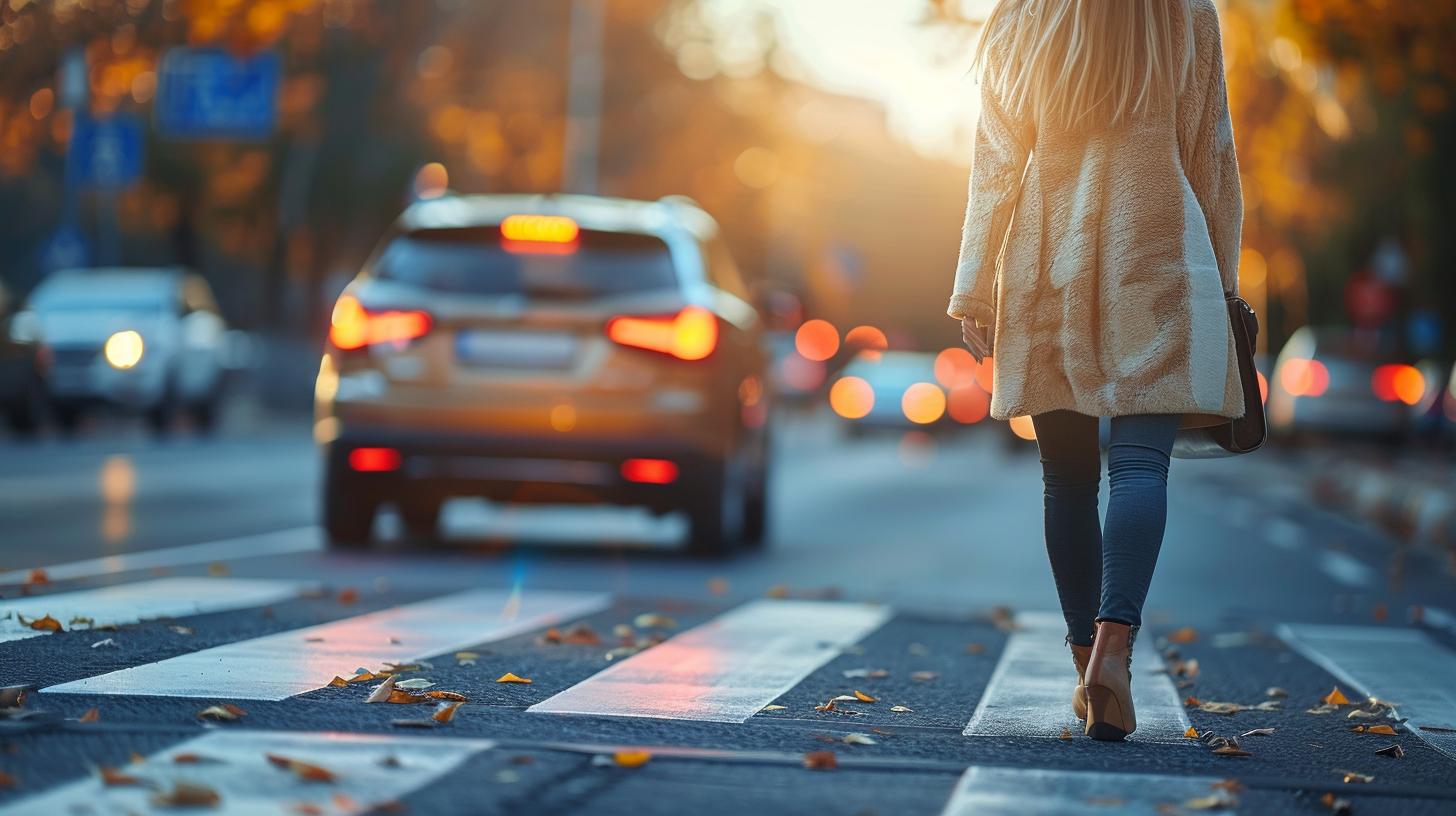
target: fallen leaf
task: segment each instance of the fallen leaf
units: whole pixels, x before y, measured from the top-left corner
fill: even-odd
[[[636,632],[629,624],[618,624],[613,627],[613,635],[618,638],[629,641],[635,642]]]
[[[1273,698],[1283,698],[1288,696],[1288,692],[1284,689],[1279,687],[1270,687],[1265,691],[1266,696]]]
[[[457,692],[440,690],[433,690],[425,693],[427,697],[438,700],[450,701],[463,703],[468,701],[468,697]]]
[[[221,763],[221,760],[201,755],[194,753],[188,752],[174,755],[171,761],[175,764],[214,764]]]
[[[424,678],[414,678],[396,683],[396,688],[411,691],[419,690],[429,688],[436,684]]]
[[[81,626],[94,627],[95,622],[94,618],[83,616],[73,616],[67,624],[72,627]]]
[[[859,702],[858,698],[852,695],[845,694],[843,695],[839,695],[833,698],[831,702]]]
[[[1282,710],[1282,701],[1275,699],[1271,699],[1259,703],[1253,707],[1253,710],[1266,711],[1278,711]]]
[[[1202,702],[1195,696],[1190,695],[1184,699],[1184,705],[1188,707],[1197,707],[1202,705]]]
[[[1390,757],[1398,759],[1403,758],[1405,754],[1403,747],[1399,744],[1393,744],[1376,750],[1376,754]]]
[[[1271,727],[1266,727],[1264,728],[1258,728],[1247,731],[1239,735],[1240,740],[1241,739],[1253,736],[1271,736],[1275,733],[1276,729]]]
[[[1169,634],[1167,637],[1168,643],[1183,644],[1190,644],[1196,642],[1199,636],[1197,631],[1191,627],[1183,627]]]
[[[719,577],[714,577],[707,582],[707,587],[710,593],[714,595],[723,595],[729,593],[730,585],[727,579]]]
[[[635,750],[618,751],[613,754],[612,759],[617,766],[629,768],[638,768],[643,766],[651,760],[652,755],[649,751]]]
[[[214,789],[201,784],[181,781],[175,783],[173,788],[169,791],[158,792],[151,797],[152,804],[164,807],[217,807],[221,802],[221,797]]]
[[[200,719],[209,719],[219,721],[233,721],[245,716],[247,712],[241,707],[228,703],[208,707],[196,713],[196,717]]]
[[[1353,709],[1347,715],[1347,719],[1378,719],[1383,717],[1384,713],[1377,713],[1361,709]]]
[[[939,676],[939,672],[929,671],[915,671],[910,676],[912,680],[918,682],[928,682],[936,680]]]
[[[18,786],[17,778],[11,774],[0,770],[0,789],[12,789]]]
[[[107,638],[91,644],[91,648],[100,648],[104,647],[111,648],[115,648],[119,645],[111,638]]]
[[[337,597],[338,603],[346,605],[356,603],[359,598],[359,591],[355,588],[349,587],[341,590]]]
[[[291,771],[299,778],[308,782],[331,783],[337,780],[334,773],[324,767],[279,755],[268,753],[264,757],[276,767]]]
[[[858,668],[841,672],[846,679],[882,679],[889,676],[890,672],[885,669],[880,669]]]
[[[364,701],[367,704],[387,702],[390,698],[394,691],[395,681],[393,677],[388,677],[380,685],[375,687],[371,693]]]
[[[14,685],[0,688],[0,708],[18,708],[23,706],[25,701],[26,696],[31,687],[27,685]]]
[[[220,577],[228,575],[230,570],[229,566],[222,562],[211,562],[207,568],[209,575],[216,577]]]
[[[990,613],[990,619],[993,625],[998,629],[1004,632],[1012,632],[1018,630],[1020,627],[1015,620],[1015,615],[1013,610],[1008,606],[995,606]]]
[[[1182,807],[1189,810],[1198,811],[1210,811],[1227,809],[1237,803],[1225,796],[1216,794],[1208,796],[1192,798],[1184,801]]]
[[[1224,791],[1228,793],[1235,794],[1242,792],[1246,786],[1237,779],[1223,779],[1211,784],[1210,789]]]
[[[860,733],[851,733],[844,736],[842,740],[845,744],[854,745],[877,745],[878,741],[866,734]]]
[[[459,702],[442,702],[437,706],[436,710],[430,718],[436,722],[444,724],[452,721],[457,711],[465,703]]]
[[[888,709],[892,712],[897,713],[913,713],[913,709],[903,705],[896,705]]]
[[[63,631],[62,624],[57,620],[48,614],[40,618],[29,621],[26,625],[32,630],[56,632],[57,631]]]
[[[85,723],[92,723],[99,722],[101,718],[98,707],[92,707],[83,714],[78,720],[78,722]]]
[[[815,706],[815,711],[826,712],[831,712],[836,711],[835,700],[830,700],[824,704]]]
[[[1397,734],[1396,729],[1387,724],[1377,724],[1369,726],[1365,729],[1367,733],[1376,734],[1389,735],[1393,736]]]
[[[460,666],[475,665],[479,657],[479,654],[467,651],[455,652],[455,656]]]
[[[1335,773],[1342,775],[1343,781],[1348,784],[1367,784],[1373,782],[1375,778],[1374,776],[1352,771],[1336,769]]]
[[[146,758],[138,752],[132,751],[129,756],[129,762],[133,764],[141,764],[145,762]]]
[[[385,675],[378,675],[365,669],[359,668],[354,675],[348,678],[347,682],[351,683],[356,683],[365,682],[378,679],[386,679]]]
[[[1235,745],[1225,745],[1220,747],[1213,749],[1212,753],[1219,756],[1232,757],[1248,757],[1253,755],[1251,753]]]
[[[336,676],[326,685],[329,687],[347,687],[350,681],[347,681],[341,677]]]
[[[583,623],[575,626],[562,637],[562,642],[568,645],[591,646],[597,646],[601,644],[601,637],[589,626]]]
[[[1347,800],[1337,797],[1332,793],[1326,793],[1321,797],[1320,802],[1325,806],[1337,814],[1348,814],[1352,812],[1352,804]]]
[[[677,627],[677,623],[673,618],[657,613],[644,613],[637,616],[633,622],[636,628],[641,629],[673,629]]]
[[[1238,713],[1245,710],[1249,710],[1249,707],[1237,703],[1216,701],[1203,701],[1197,706],[1199,710],[1208,713],[1223,715],[1230,715]]]
[[[302,802],[293,805],[293,811],[301,816],[325,816],[325,810],[319,805],[308,802]]]
[[[103,765],[98,768],[101,780],[105,786],[131,786],[143,784],[143,780],[141,778],[121,772],[112,767]]]
[[[1196,729],[1192,725],[1185,730],[1184,735],[1185,738],[1198,739],[1199,735]]]
[[[180,625],[174,625],[167,627],[173,632],[180,635],[189,636],[194,634],[194,630],[188,627]]]
[[[1336,685],[1329,694],[1322,698],[1323,703],[1327,705],[1332,705],[1337,706],[1350,704],[1349,700],[1340,689]]]
[[[969,654],[981,654],[985,652],[985,646],[980,643],[969,643],[966,647],[965,651]]]
[[[1387,605],[1383,603],[1378,603],[1373,606],[1371,610],[1372,618],[1377,622],[1382,622],[1387,619],[1389,612]]]
[[[26,583],[28,585],[36,585],[49,583],[48,573],[43,569],[36,568],[29,571]]]
[[[859,690],[855,690],[853,693],[855,700],[856,698],[859,702],[868,703],[873,703],[878,702],[878,698],[874,697]]]
[[[806,768],[813,770],[831,770],[837,768],[837,758],[834,751],[817,751],[804,754],[803,763]]]
[[[507,672],[496,680],[497,683],[531,684],[533,682],[531,679],[518,676],[511,672]]]
[[[1059,736],[1059,740],[1072,740],[1072,735],[1070,729],[1064,727],[1064,728]]]
[[[540,639],[543,643],[555,645],[559,645],[562,641],[562,636],[560,631],[553,627],[548,629],[541,635]]]
[[[1324,715],[1334,713],[1338,711],[1338,706],[1329,704],[1320,704],[1322,705],[1306,710],[1305,713],[1315,715]]]
[[[766,712],[775,711],[785,710],[788,708],[786,706],[775,704],[771,704],[766,706],[761,710]]]
[[[780,584],[769,587],[765,593],[767,597],[777,599],[783,599],[788,597],[790,593],[788,586]]]

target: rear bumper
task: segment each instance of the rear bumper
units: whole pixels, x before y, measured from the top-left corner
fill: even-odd
[[[437,501],[454,497],[480,497],[511,503],[557,503],[642,505],[661,513],[681,508],[690,497],[697,495],[722,468],[722,457],[691,445],[656,439],[527,438],[382,428],[351,428],[323,447],[328,479],[351,494],[372,502],[423,500]],[[622,464],[631,459],[663,459],[677,465],[677,478],[668,484],[644,484],[630,481],[622,475]],[[350,454],[358,448],[387,448],[399,452],[399,467],[385,472],[358,472],[349,465]]]

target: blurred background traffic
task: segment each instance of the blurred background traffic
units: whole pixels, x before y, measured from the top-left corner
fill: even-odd
[[[103,436],[135,418],[159,436],[312,414],[312,435],[325,451],[324,525],[336,543],[358,542],[376,504],[395,503],[408,527],[427,535],[445,497],[463,492],[510,500],[619,501],[690,512],[693,541],[748,537],[764,524],[772,418],[793,412],[856,437],[890,432],[912,453],[962,431],[1029,452],[1030,422],[990,423],[991,372],[958,347],[958,326],[943,316],[955,260],[977,109],[970,55],[993,0],[558,0],[524,3],[495,0],[7,0],[0,4],[0,393],[10,428],[21,437]],[[1282,444],[1374,446],[1427,453],[1456,441],[1456,229],[1455,3],[1336,0],[1223,0],[1225,46],[1247,212],[1240,288],[1262,318],[1259,352],[1272,430]]]

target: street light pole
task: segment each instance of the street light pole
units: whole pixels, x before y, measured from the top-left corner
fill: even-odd
[[[565,191],[582,194],[596,194],[598,189],[600,140],[603,86],[606,0],[573,0],[570,23],[570,63],[568,84],[566,133],[563,163],[563,187]]]

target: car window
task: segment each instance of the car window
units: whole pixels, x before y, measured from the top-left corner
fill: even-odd
[[[668,247],[660,238],[646,235],[583,231],[575,244],[511,245],[503,240],[497,228],[422,230],[395,238],[381,252],[372,270],[375,277],[445,293],[487,296],[521,295],[535,299],[576,300],[677,288],[679,279]]]
[[[127,285],[122,282],[104,280],[100,274],[93,280],[60,279],[44,282],[34,292],[29,303],[32,308],[49,311],[71,312],[76,311],[145,312],[172,311],[176,306],[174,288],[161,282],[141,281],[134,285]]]

